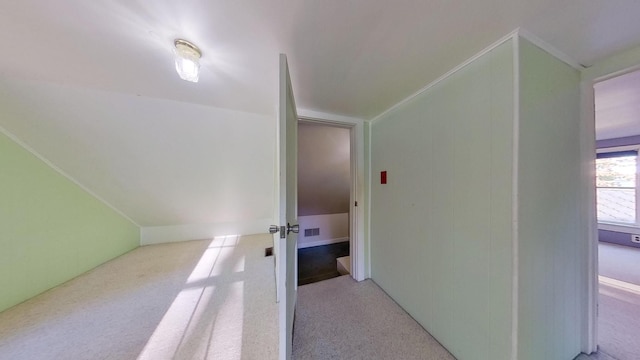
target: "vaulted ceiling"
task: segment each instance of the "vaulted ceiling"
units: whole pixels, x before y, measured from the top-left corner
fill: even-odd
[[[260,218],[272,214],[273,175],[278,53],[288,54],[298,108],[370,120],[519,26],[566,54],[577,63],[587,66],[620,51],[640,45],[640,2],[632,0],[593,1],[575,0],[396,0],[251,0],[59,1],[23,0],[3,3],[0,13],[0,42],[3,48],[0,60],[0,89],[5,96],[0,125],[88,188],[142,225],[159,225],[239,220],[246,212]],[[180,80],[174,71],[172,45],[174,38],[184,38],[197,44],[203,52],[201,82],[194,84]],[[233,168],[267,163],[266,168],[256,167],[261,177]],[[259,178],[265,183],[242,195],[241,187]],[[228,195],[205,189],[238,183]],[[213,160],[221,156],[228,157],[222,164]],[[252,142],[262,135],[271,140]],[[181,127],[189,127],[191,132],[179,133]],[[260,134],[251,134],[250,129],[260,129]]]

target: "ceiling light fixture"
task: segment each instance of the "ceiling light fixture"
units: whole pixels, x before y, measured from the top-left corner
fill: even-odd
[[[176,71],[182,79],[192,82],[198,82],[199,78],[199,70],[200,66],[199,61],[202,55],[200,49],[191,42],[181,39],[177,39],[174,41],[175,49],[175,56],[176,54],[175,63]]]

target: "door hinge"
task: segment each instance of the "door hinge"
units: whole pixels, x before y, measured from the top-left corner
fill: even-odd
[[[353,206],[357,207],[358,206],[358,202],[356,201],[355,200],[355,205]]]

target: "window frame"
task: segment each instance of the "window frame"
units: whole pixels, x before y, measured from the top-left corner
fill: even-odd
[[[598,154],[619,152],[634,151],[638,153],[636,158],[635,195],[635,223],[626,223],[610,221],[602,221],[598,219],[596,213],[596,220],[598,225],[598,229],[605,230],[623,232],[627,232],[631,229],[640,229],[640,144],[635,144],[633,145],[620,146],[596,149],[596,161]],[[596,210],[597,208],[597,189],[599,188],[596,184]],[[594,174],[597,180],[597,173]],[[594,163],[594,173],[595,171],[595,161]]]

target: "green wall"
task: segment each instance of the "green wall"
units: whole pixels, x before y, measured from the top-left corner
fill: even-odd
[[[372,278],[458,359],[558,359],[571,359],[580,353],[584,325],[588,238],[581,211],[581,190],[586,180],[581,174],[580,123],[580,72],[522,38],[513,38],[496,47],[372,123],[371,158],[371,248]],[[379,171],[388,170],[388,185],[379,184]]]
[[[519,166],[518,176],[519,262],[519,307],[518,311],[519,359],[571,359],[579,353],[582,327],[585,312],[583,299],[586,295],[586,285],[583,276],[587,271],[586,247],[588,243],[587,230],[580,218],[580,200],[583,178],[581,170],[580,137],[580,73],[566,64],[524,39],[520,39],[519,54],[520,71]]]
[[[371,158],[371,252],[372,278],[458,359],[509,359],[511,354],[512,274],[512,186],[514,94],[513,43],[509,40],[372,123]],[[379,172],[388,170],[388,185],[380,185]]]
[[[75,277],[109,260],[135,248],[139,245],[139,228],[53,169],[5,135],[0,132],[0,311],[4,310]]]

